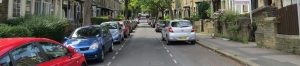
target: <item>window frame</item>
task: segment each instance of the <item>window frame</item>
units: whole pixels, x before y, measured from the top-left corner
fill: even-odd
[[[68,48],[67,47],[60,44],[58,44],[51,42],[43,41],[39,41],[41,42],[36,42],[37,44],[40,48],[40,50],[44,51],[42,52],[46,54],[48,59],[48,61],[50,61],[63,57],[70,56],[70,53]],[[47,52],[43,49],[42,44],[43,43],[49,43],[54,45],[58,45],[63,47],[67,50],[67,54],[64,56],[58,57],[54,59],[51,59],[49,55],[47,54],[46,53]]]
[[[45,54],[45,52],[41,49],[40,45],[35,42],[30,42],[26,43],[15,48],[14,48],[7,52],[8,53],[13,64],[13,66],[16,66],[16,61],[13,57],[12,52],[15,50],[27,45],[30,45],[35,44],[41,53]],[[44,61],[37,64],[43,63],[49,61],[48,55],[45,56],[47,57],[46,61]],[[4,55],[5,55],[5,54],[4,53]],[[2,59],[2,56],[1,57]]]
[[[10,65],[15,66],[15,61],[14,61],[10,52],[10,51],[6,53],[1,56],[0,57],[0,58],[4,58],[5,56],[9,56],[9,58],[12,64]]]

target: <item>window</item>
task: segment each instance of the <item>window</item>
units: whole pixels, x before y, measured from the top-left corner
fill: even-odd
[[[33,43],[29,44],[28,44],[20,47],[12,51],[11,54],[14,60],[15,60],[16,66],[33,66],[37,64],[41,63],[48,60],[47,57],[47,55],[40,51],[38,47],[38,46]]]
[[[21,0],[13,0],[13,17],[19,17],[20,15],[20,10],[21,4]]]
[[[1,59],[0,57],[0,66],[12,66],[12,63],[8,54],[4,55]]]
[[[31,15],[31,11],[32,7],[31,8],[32,4],[31,6],[32,2],[31,4],[32,0],[26,0],[26,15]]]
[[[245,4],[243,6],[243,12],[248,12],[248,6],[249,5]]]
[[[49,43],[45,42],[43,42],[40,44],[42,48],[45,52],[45,55],[46,53],[49,57],[49,60],[55,59],[61,57],[69,55],[68,54],[68,49],[63,46],[56,44]]]
[[[35,0],[35,4],[34,7],[35,5],[34,10],[34,14],[39,15],[40,15],[42,11],[41,10],[42,5],[41,0]]]
[[[187,27],[192,26],[190,22],[185,21],[182,21],[178,22],[172,22],[171,25],[173,27]]]

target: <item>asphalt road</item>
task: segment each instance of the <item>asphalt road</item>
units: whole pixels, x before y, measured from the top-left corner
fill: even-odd
[[[156,33],[153,28],[151,28],[145,23],[141,23],[137,29],[132,34],[130,38],[126,39],[123,43],[119,44],[116,44],[114,49],[115,51],[111,53],[107,53],[106,56],[105,61],[101,63],[93,61],[88,61],[88,65],[91,66],[242,66],[242,65],[235,61],[225,57],[221,56],[218,54],[196,44],[197,45],[190,45],[189,43],[183,42],[176,42],[175,41],[173,45],[166,45],[165,42],[161,41],[161,37],[160,33]]]

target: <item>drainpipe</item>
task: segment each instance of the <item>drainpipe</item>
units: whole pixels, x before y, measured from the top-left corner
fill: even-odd
[[[297,5],[298,17],[298,25],[299,29],[298,27],[299,31],[299,38],[300,36],[300,19],[299,21],[300,17],[300,1],[298,0],[297,1]]]

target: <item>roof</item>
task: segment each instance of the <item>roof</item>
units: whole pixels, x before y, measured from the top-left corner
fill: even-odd
[[[60,44],[62,43],[60,43],[49,39],[43,38],[0,38],[0,56],[1,56],[11,50],[15,48],[28,43],[40,41],[49,42]]]

